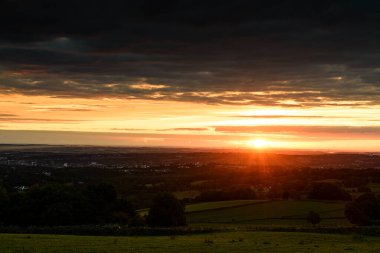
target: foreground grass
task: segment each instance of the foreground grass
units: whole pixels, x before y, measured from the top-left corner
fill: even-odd
[[[295,252],[315,252],[328,253],[351,252],[372,253],[379,252],[380,246],[380,238],[374,237],[366,237],[351,235],[340,235],[301,233],[261,232],[245,232],[238,231],[234,232],[228,232],[198,235],[191,235],[171,237],[161,236],[139,237],[106,237],[84,236],[48,235],[0,234],[0,252],[5,253],[29,253],[33,252],[50,253],[55,252],[74,253],[92,252],[96,253],[101,252],[108,252],[112,253],[121,252],[181,252],[185,253],[190,252],[276,252],[280,253]]]

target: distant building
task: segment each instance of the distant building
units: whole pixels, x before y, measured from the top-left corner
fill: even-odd
[[[23,186],[18,186],[14,187],[17,191],[22,192],[29,190],[30,187],[28,186],[21,185]]]

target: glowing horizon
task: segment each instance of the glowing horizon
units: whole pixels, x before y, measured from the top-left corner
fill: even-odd
[[[256,106],[215,105],[188,102],[111,98],[60,98],[56,97],[17,95],[0,95],[1,110],[0,123],[1,143],[65,144],[139,146],[150,146],[228,148],[287,149],[352,151],[380,151],[380,128],[376,115],[380,115],[379,106],[363,107],[336,107],[296,108]],[[15,134],[14,131],[19,131],[19,137]]]

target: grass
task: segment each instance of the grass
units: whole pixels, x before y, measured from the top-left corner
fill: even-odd
[[[181,199],[188,198],[193,198],[197,197],[200,193],[199,191],[176,191],[178,192],[173,192],[173,195],[177,198],[183,200]]]
[[[252,225],[291,226],[308,225],[306,221],[306,217],[309,211],[314,211],[320,214],[322,219],[321,225],[349,225],[349,223],[344,217],[344,207],[345,203],[341,202],[298,201],[269,201],[236,206],[232,206],[219,209],[215,208],[197,212],[190,213],[187,215],[188,223],[194,226],[227,225]],[[218,204],[222,207],[221,203]]]
[[[164,236],[136,237],[106,237],[84,236],[50,235],[38,235],[0,234],[0,253],[54,253],[58,252],[63,253],[78,253],[91,252],[96,253],[105,252],[109,253],[126,252],[136,252],[145,253],[154,252],[158,253],[163,252],[167,253],[176,252],[190,253],[207,252],[221,253],[226,252],[275,252],[279,253],[302,252],[334,253],[349,252],[372,253],[378,252],[380,245],[380,238],[374,237],[365,237],[350,235],[315,234],[309,233],[253,232],[246,232],[239,231],[235,232],[228,232],[198,235],[174,236],[170,237]]]
[[[230,201],[225,201],[209,202],[205,202],[193,204],[190,204],[186,206],[186,211],[187,213],[196,212],[200,212],[218,209],[223,209],[227,208],[243,206],[260,203],[265,202],[267,201],[265,200],[232,200]]]
[[[322,220],[320,226],[347,226],[351,224],[346,220],[344,213],[345,202],[330,202],[299,200],[281,200],[277,201],[255,200],[234,200],[230,201],[208,202],[192,204],[186,206],[187,220],[190,226],[200,227],[236,226],[252,226],[256,225],[261,226],[310,226],[306,221],[306,217],[309,211],[314,211],[320,214]],[[147,215],[148,209],[139,210],[140,215]]]
[[[369,187],[372,191],[372,192],[376,193],[380,193],[380,184],[378,184],[372,183],[374,184],[370,184]]]
[[[265,200],[233,200],[229,201],[225,201],[209,202],[205,202],[186,205],[186,213],[197,212],[206,211],[211,210],[228,208],[232,207],[243,206],[253,204],[261,203],[267,201]],[[137,211],[142,217],[148,213],[149,209],[141,209]]]

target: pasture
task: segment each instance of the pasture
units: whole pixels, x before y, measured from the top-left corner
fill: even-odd
[[[275,252],[280,253],[303,252],[334,253],[349,252],[372,253],[378,252],[380,245],[380,238],[374,237],[364,237],[356,235],[319,234],[307,233],[261,232],[249,232],[238,231],[234,232],[228,232],[196,235],[174,236],[176,237],[160,236],[122,237],[101,236],[97,237],[93,236],[48,235],[0,234],[0,252],[5,253],[51,253],[55,252],[66,253],[82,253],[86,252],[101,253],[135,252],[146,253],[153,252],[157,253],[162,252],[168,253],[175,252],[191,253],[208,252],[224,253],[237,252]]]
[[[229,201],[222,201],[210,202],[206,202],[191,204],[187,205],[185,209],[186,213],[198,212],[202,212],[206,211],[223,209],[237,207],[251,205],[259,203],[267,202],[267,200],[231,200]]]
[[[321,217],[321,221],[320,226],[351,226],[344,214],[345,202],[339,201],[323,201],[301,200],[275,200],[271,201],[265,200],[232,200],[228,201],[206,202],[186,205],[186,211],[187,223],[193,227],[240,227],[263,226],[279,227],[300,226],[311,226],[306,221],[306,217],[310,211],[317,212]],[[148,209],[139,210],[140,215],[144,215],[148,213]]]
[[[266,201],[244,202],[230,202],[200,203],[199,206],[189,206],[187,210],[198,210],[187,213],[187,220],[190,226],[250,226],[261,225],[270,226],[310,226],[306,221],[306,217],[310,210],[319,213],[322,219],[320,226],[346,226],[351,224],[346,219],[344,213],[345,202],[300,201],[281,200],[277,201]],[[194,207],[199,207],[198,209]]]
[[[208,202],[204,202],[186,205],[185,212],[187,213],[196,212],[200,212],[219,209],[223,209],[227,208],[234,207],[249,205],[259,203],[266,202],[266,200],[231,200],[229,201],[224,201]],[[142,217],[148,213],[149,209],[141,209],[137,211]]]
[[[189,226],[200,227],[214,227],[227,226],[231,227],[264,226],[310,226],[306,221],[306,217],[310,211],[316,212],[320,215],[322,220],[320,226],[349,226],[351,225],[344,216],[345,202],[337,201],[288,200],[275,200],[271,201],[265,200],[233,200],[231,201],[206,202],[200,203],[190,204],[186,206],[187,220]],[[142,216],[148,213],[148,209],[143,209],[138,211]]]

